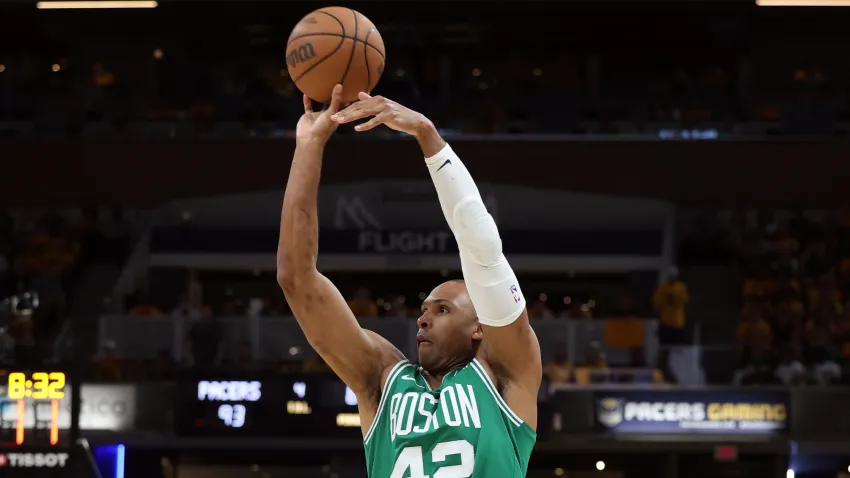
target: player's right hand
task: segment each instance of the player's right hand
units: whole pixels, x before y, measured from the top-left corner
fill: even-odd
[[[331,121],[330,117],[338,112],[341,106],[342,92],[342,85],[338,84],[334,87],[331,97],[331,101],[329,105],[325,110],[317,112],[313,111],[312,101],[305,95],[303,97],[304,113],[298,122],[296,128],[296,145],[303,145],[312,144],[324,145],[336,129],[338,125],[335,121]]]

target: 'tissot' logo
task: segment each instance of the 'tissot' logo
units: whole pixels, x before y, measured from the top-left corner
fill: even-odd
[[[0,454],[0,467],[25,468],[40,468],[44,467],[51,468],[61,468],[65,467],[69,456],[67,453],[7,453],[5,454]]]

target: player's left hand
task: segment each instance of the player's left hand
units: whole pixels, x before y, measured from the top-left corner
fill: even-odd
[[[430,121],[422,114],[407,108],[398,103],[381,96],[373,97],[361,91],[358,96],[360,100],[331,116],[331,120],[338,124],[343,124],[370,117],[370,120],[354,127],[356,131],[361,132],[370,130],[382,124],[394,130],[406,133],[415,136],[430,125]]]
[[[321,145],[325,144],[337,128],[338,124],[329,118],[338,112],[343,105],[341,104],[342,92],[342,85],[336,85],[333,90],[331,101],[325,110],[316,112],[313,111],[312,101],[304,94],[303,99],[304,113],[298,122],[296,128],[296,142],[299,144],[305,144],[312,141]]]

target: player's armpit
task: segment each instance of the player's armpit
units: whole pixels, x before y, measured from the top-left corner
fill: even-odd
[[[483,254],[463,245],[459,244],[461,264],[468,293],[484,332],[483,351],[499,382],[503,382],[529,389],[536,396],[542,377],[542,362],[538,340],[529,322],[525,299],[516,276],[509,263],[499,248],[488,254]],[[494,225],[490,224],[494,236],[499,237]]]
[[[539,343],[536,335],[529,322],[527,311],[523,310],[518,318],[509,325],[498,327],[483,325],[484,337],[483,343],[485,360],[508,406],[524,421],[536,430],[537,410],[537,396],[542,380],[542,363]]]
[[[379,396],[383,376],[388,369],[404,358],[400,351],[385,339],[369,331],[362,329],[341,294],[331,281],[317,271],[299,273],[296,277],[280,276],[279,281],[288,303],[309,343],[339,377],[344,382],[357,394],[359,399],[375,395]]]

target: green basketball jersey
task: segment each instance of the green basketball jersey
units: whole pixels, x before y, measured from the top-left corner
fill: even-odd
[[[365,436],[364,441],[369,478],[525,478],[529,458],[536,439],[536,433],[510,410],[478,361],[474,360],[465,366],[456,368],[446,375],[438,389],[431,389],[420,368],[404,360],[395,365],[389,375],[380,400],[375,420]]]

